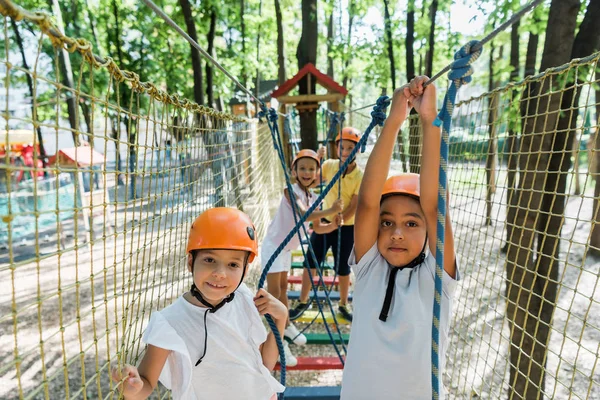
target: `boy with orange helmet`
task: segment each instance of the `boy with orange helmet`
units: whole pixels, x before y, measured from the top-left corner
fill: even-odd
[[[299,213],[298,218],[316,201],[318,197],[309,190],[318,183],[318,179],[321,159],[315,151],[308,149],[303,149],[298,152],[291,165],[291,174],[295,182],[292,186],[294,194],[296,207]],[[295,225],[291,196],[286,187],[278,209],[268,229],[262,245],[261,254],[261,260],[264,269],[271,256]],[[267,290],[288,308],[287,288],[288,284],[288,276],[291,266],[291,251],[297,248],[300,244],[300,237],[296,234],[272,263],[267,276]],[[306,229],[309,222],[336,215],[342,211],[343,204],[341,200],[333,203],[329,208],[322,210],[316,210],[307,218]],[[295,345],[304,345],[307,341],[306,337],[292,324],[288,323],[284,336],[290,339]],[[286,364],[290,366],[295,366],[297,362],[286,341],[284,345]],[[315,229],[320,230],[320,226]]]
[[[117,382],[126,377],[120,390],[126,399],[145,399],[151,394],[159,380],[172,392],[174,399],[236,399],[247,398],[268,400],[285,389],[270,374],[278,359],[278,350],[273,333],[267,333],[259,316],[269,313],[282,333],[284,329],[288,310],[263,288],[254,297],[243,281],[248,266],[259,252],[254,225],[248,216],[239,210],[228,208],[212,208],[201,214],[192,224],[187,245],[188,269],[193,275],[193,282],[190,290],[165,309],[153,313],[142,339],[148,346],[139,367],[127,365],[120,371],[113,371],[113,377]]]
[[[358,199],[358,191],[364,174],[353,159],[340,179],[341,183],[341,194],[339,191],[340,187],[336,184],[324,199],[324,207],[328,208],[337,201],[338,197],[343,201],[344,208],[342,212],[340,221],[343,225],[339,231],[337,222],[330,218],[318,220],[314,222],[314,232],[311,236],[310,241],[316,257],[316,262],[310,257],[304,261],[304,272],[301,293],[299,301],[295,308],[290,311],[290,319],[294,320],[302,315],[309,307],[309,297],[311,286],[309,274],[306,268],[312,268],[314,277],[317,268],[326,257],[327,253],[330,247],[334,255],[335,263],[334,267],[339,277],[340,300],[338,310],[339,314],[347,320],[352,321],[352,314],[348,305],[348,300],[350,281],[350,268],[348,264],[348,260],[354,241],[354,215]],[[330,181],[338,171],[341,163],[345,163],[349,155],[360,140],[360,131],[351,127],[345,127],[336,138],[337,149],[340,159],[329,159],[322,163],[322,175],[323,181]],[[338,231],[341,235],[340,248],[338,249]],[[326,148],[322,147],[320,151],[323,156]]]
[[[355,246],[349,261],[355,274],[354,306],[355,314],[343,377],[341,399],[348,400],[371,398],[384,399],[390,398],[417,399],[432,398],[431,381],[431,327],[433,311],[437,219],[440,134],[440,128],[432,125],[437,115],[435,86],[422,87],[428,77],[418,77],[395,92],[390,113],[368,161],[359,195],[355,226]],[[404,174],[387,178],[397,135],[412,106],[419,113],[423,129],[422,164],[420,174]],[[443,369],[454,292],[459,278],[456,262],[451,224],[447,216],[444,243],[444,260],[443,293],[440,326],[440,365]],[[443,387],[440,398],[444,398]]]

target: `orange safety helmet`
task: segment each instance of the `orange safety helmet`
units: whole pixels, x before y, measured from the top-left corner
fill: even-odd
[[[420,198],[420,183],[419,174],[411,173],[403,173],[403,174],[392,176],[385,181],[382,193],[382,198],[392,195],[407,195],[416,198]]]
[[[360,141],[360,132],[358,129],[351,127],[346,127],[342,129],[341,134],[339,132],[337,136],[336,135],[335,141],[336,143],[340,141],[340,136],[342,140],[348,140],[357,143]]]
[[[309,158],[314,159],[317,163],[317,168],[319,168],[321,163],[321,160],[319,156],[314,150],[308,149],[302,149],[297,153],[292,162],[291,167],[293,169],[297,161],[302,158]]]
[[[256,231],[252,220],[243,212],[236,209],[225,207],[216,207],[207,210],[195,219],[191,227],[187,247],[187,252],[190,253],[195,250],[208,249],[217,249],[240,250],[249,252],[248,263],[251,263],[258,254],[258,244],[256,236]]]

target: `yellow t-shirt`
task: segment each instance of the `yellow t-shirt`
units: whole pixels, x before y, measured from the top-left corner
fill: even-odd
[[[344,209],[348,207],[353,196],[358,194],[363,176],[363,172],[357,165],[353,171],[340,178],[341,184],[341,195],[344,205]],[[335,159],[330,159],[322,163],[322,176],[324,181],[329,182],[339,170],[339,160]],[[335,184],[325,198],[323,204],[323,208],[326,209],[331,207],[338,197],[338,182]],[[345,220],[343,225],[354,225],[354,214],[352,217]]]

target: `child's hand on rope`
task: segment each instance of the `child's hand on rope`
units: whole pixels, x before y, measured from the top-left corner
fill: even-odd
[[[254,298],[254,302],[260,315],[268,314],[276,321],[281,321],[287,319],[288,315],[288,311],[286,307],[277,299],[265,290],[260,288]]]
[[[318,156],[322,159],[325,157],[326,153],[326,147],[322,145],[320,145],[318,150],[317,152]]]
[[[344,208],[344,206],[343,199],[339,198],[341,199],[337,199],[332,205],[330,209],[330,210],[332,213],[333,214],[338,214],[342,212]]]
[[[391,106],[388,119],[389,117],[397,118],[400,123],[404,122],[408,115],[412,106],[409,100],[411,96],[409,89],[409,85],[408,84],[396,89],[393,94]]]
[[[426,87],[422,86],[430,79],[426,76],[419,76],[410,81],[409,88],[409,102],[411,102],[415,109],[419,114],[423,122],[430,123],[434,121],[437,115],[437,103],[436,88],[434,84],[430,84]]]
[[[337,227],[339,227],[343,226],[344,222],[343,215],[341,214],[337,214],[334,219],[333,224]]]
[[[126,398],[129,396],[134,396],[142,390],[144,383],[139,374],[138,369],[134,366],[125,363],[122,369],[116,367],[112,369],[112,378],[114,382],[120,382],[123,380],[122,384],[119,389],[122,395]],[[126,376],[125,380],[122,379]]]

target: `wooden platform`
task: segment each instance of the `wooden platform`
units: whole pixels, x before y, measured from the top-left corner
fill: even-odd
[[[299,300],[300,296],[300,291],[288,291],[288,300]],[[340,293],[337,291],[330,291],[329,296],[330,300],[335,301],[340,301]],[[326,295],[325,291],[317,291],[317,300],[326,300]],[[313,300],[315,296],[311,288],[310,299]],[[352,302],[352,293],[349,293],[348,300]]]
[[[341,388],[340,386],[329,386],[327,387],[287,387],[284,393],[284,399],[287,400],[340,400]]]
[[[286,371],[289,370],[339,370],[343,369],[343,365],[338,357],[298,357],[298,363],[295,367],[290,367],[286,366]],[[281,368],[278,362],[275,367],[275,370],[279,370]]]
[[[294,322],[303,323],[308,323],[312,322],[319,313],[319,310],[308,310],[303,313],[303,315],[296,319]],[[329,311],[324,311],[325,318],[327,323],[333,324],[334,322],[333,317]],[[350,324],[350,322],[340,316],[336,314],[336,319],[339,324]],[[320,314],[315,321],[317,323],[323,323],[323,318]]]
[[[328,333],[304,333],[307,338],[307,344],[324,345],[331,344],[331,339]],[[342,334],[342,339],[341,341],[337,332],[331,332],[334,339],[335,343],[340,344],[342,340],[344,344],[348,344],[350,335],[348,334]]]
[[[338,285],[339,283],[339,279],[336,275],[335,279],[335,281],[333,276],[324,276],[323,278],[323,282],[327,285],[329,286],[333,284]],[[291,284],[301,284],[302,282],[302,276],[299,276],[292,275],[288,276],[288,283]],[[320,278],[318,275],[314,275],[313,278],[313,283],[317,286],[320,282]]]
[[[304,267],[303,262],[301,261],[293,261],[291,265],[291,268],[294,269],[303,269]],[[325,270],[333,270],[333,264],[325,263],[322,269]]]

